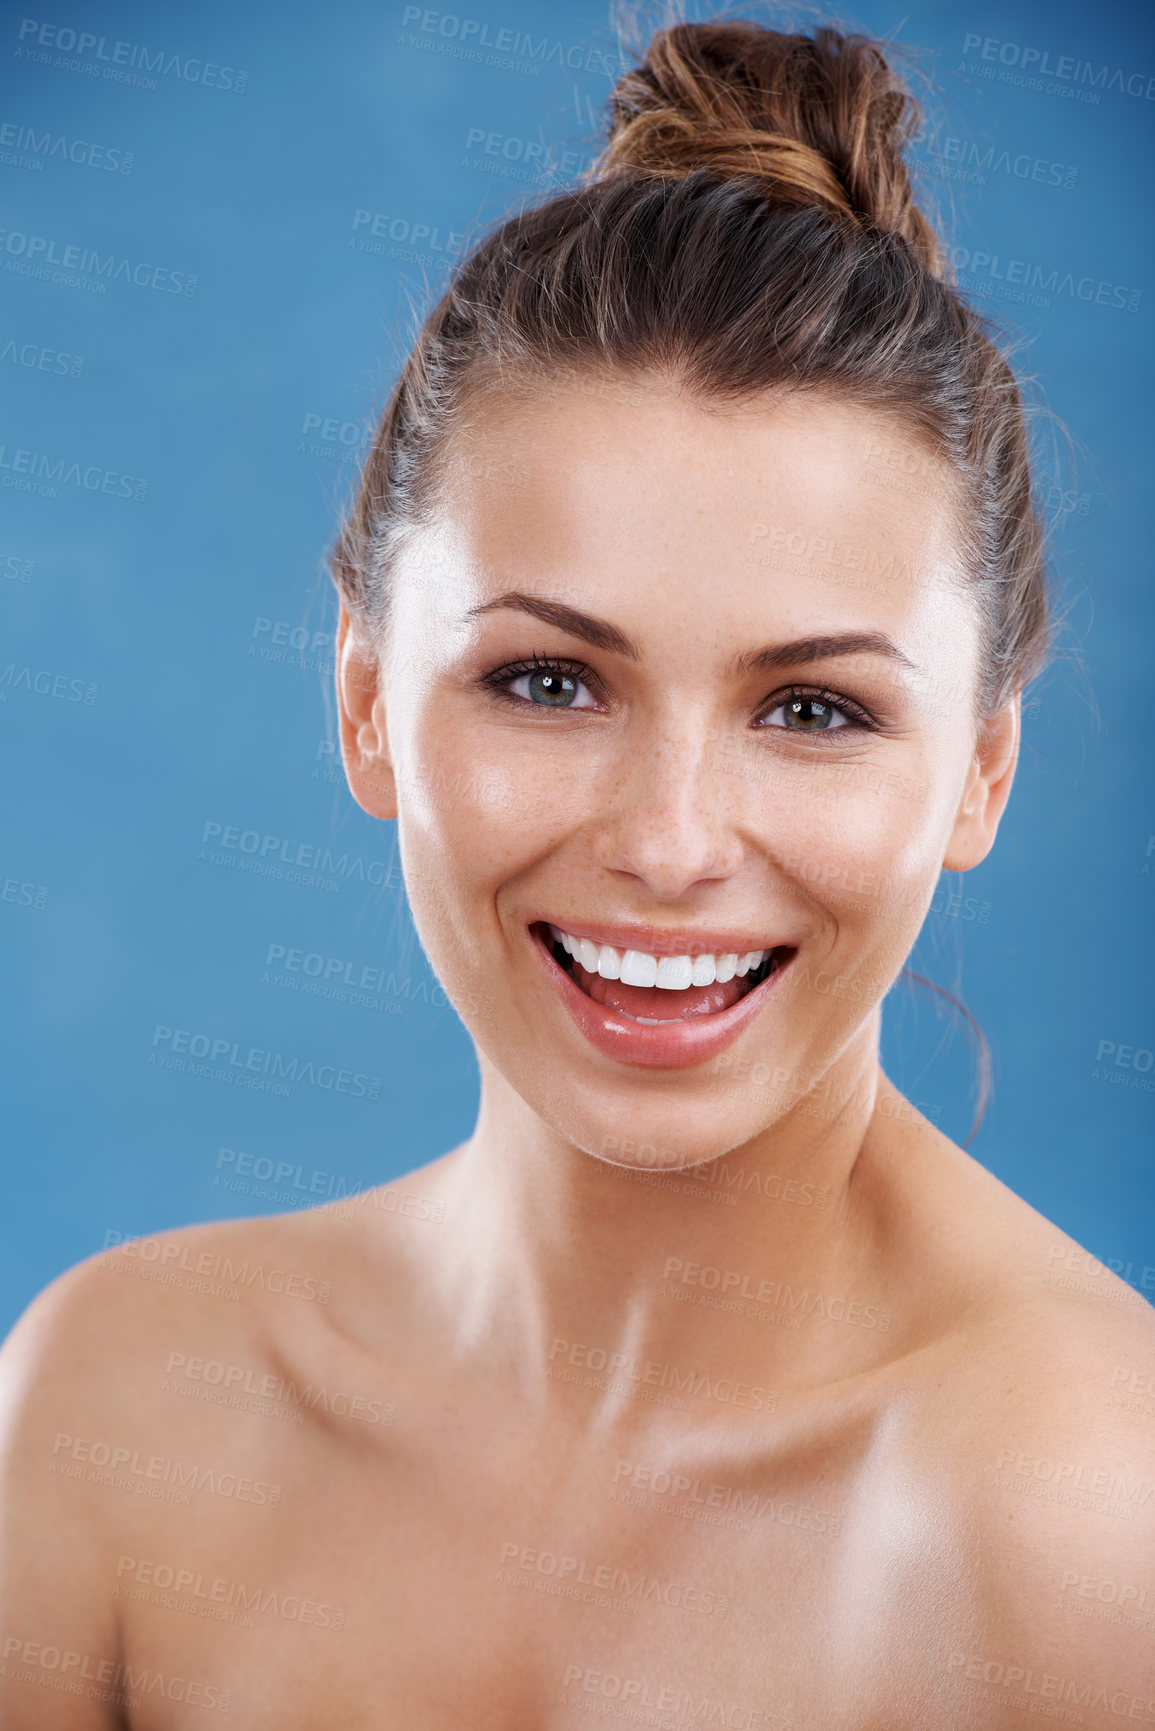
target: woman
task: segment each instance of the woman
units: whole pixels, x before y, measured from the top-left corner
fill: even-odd
[[[991,849],[1016,768],[1022,690],[1041,665],[1048,626],[1021,398],[1003,359],[948,283],[899,154],[915,112],[878,48],[861,39],[709,22],[662,31],[614,94],[609,145],[588,181],[514,218],[478,246],[427,321],[385,416],[333,565],[341,600],[337,679],[345,766],[354,797],[378,819],[396,819],[413,916],[433,966],[476,1041],[483,1090],[476,1132],[459,1149],[350,1206],[187,1229],[93,1259],[58,1281],[27,1312],[5,1350],[4,1725],[187,1727],[228,1711],[245,1727],[559,1727],[594,1713],[652,1726],[1019,1727],[1032,1712],[1092,1726],[1155,1722],[1152,1448],[1140,1409],[1155,1366],[1150,1308],[1073,1244],[944,1137],[902,1098],[879,1068],[880,1003],[909,954],[942,870],[971,870]]]

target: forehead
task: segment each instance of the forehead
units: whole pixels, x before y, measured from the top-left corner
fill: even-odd
[[[660,602],[664,613],[698,607],[722,628],[772,605],[776,621],[806,629],[857,623],[867,614],[892,626],[958,597],[957,560],[950,526],[954,496],[949,473],[897,419],[862,406],[808,393],[732,406],[701,402],[667,381],[589,378],[477,399],[446,450],[437,518],[425,550],[462,603],[516,586],[622,619]]]

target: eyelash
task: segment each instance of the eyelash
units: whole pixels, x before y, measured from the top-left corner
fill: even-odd
[[[878,724],[866,709],[853,700],[825,688],[792,686],[772,696],[764,709],[763,715],[773,714],[779,707],[791,702],[810,700],[820,702],[841,714],[848,725],[832,730],[819,730],[816,737],[825,732],[861,731],[878,732]],[[782,728],[765,731],[789,731]]]
[[[529,703],[504,689],[515,679],[538,671],[567,676],[586,684],[595,696],[599,688],[597,677],[585,664],[560,658],[538,656],[535,652],[530,658],[505,664],[484,674],[481,680],[481,685],[512,705],[525,709],[546,707]]]
[[[535,653],[530,658],[504,664],[483,674],[480,682],[483,687],[510,704],[523,709],[542,708],[512,694],[506,688],[515,679],[537,671],[567,676],[584,682],[595,696],[599,687],[597,677],[586,664],[561,658],[539,656]],[[831,730],[817,730],[816,737],[825,732],[878,731],[878,724],[867,710],[853,700],[824,688],[795,685],[774,694],[763,709],[763,716],[773,714],[776,709],[789,702],[811,700],[821,702],[842,714],[847,725]],[[765,731],[794,731],[783,728],[765,729]]]

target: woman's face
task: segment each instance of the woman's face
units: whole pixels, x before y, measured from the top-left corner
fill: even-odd
[[[1009,788],[1017,745],[1017,704],[981,739],[973,721],[978,618],[957,569],[948,480],[910,435],[876,412],[814,397],[728,410],[698,405],[669,385],[566,385],[478,410],[452,447],[436,520],[415,534],[398,562],[379,680],[346,627],[341,638],[345,757],[355,795],[377,816],[395,815],[413,917],[432,964],[483,1053],[539,1117],[577,1147],[624,1164],[682,1166],[715,1157],[778,1123],[826,1077],[873,1065],[880,1000],[906,960],[943,867],[967,869],[987,853]]]

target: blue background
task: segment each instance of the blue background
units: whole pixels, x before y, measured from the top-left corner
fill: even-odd
[[[591,157],[617,43],[599,8],[530,0],[432,12],[390,3],[69,5],[0,16],[2,218],[0,345],[0,744],[4,766],[0,868],[5,1086],[0,1326],[58,1271],[122,1234],[308,1203],[412,1169],[469,1134],[477,1101],[473,1050],[421,957],[400,889],[392,831],[354,806],[332,748],[331,648],[336,613],[321,558],[419,307],[465,239],[540,189],[534,158],[561,184]],[[1048,491],[1065,617],[1058,662],[1032,695],[1017,786],[993,857],[966,879],[945,883],[912,962],[965,1000],[991,1041],[996,1095],[972,1151],[1013,1189],[1150,1295],[1155,1289],[1150,899],[1155,889],[1150,763],[1151,175],[1155,32],[1146,6],[873,2],[852,22],[909,44],[939,88],[913,158],[954,242],[962,279],[1016,334],[1020,358],[1063,425]],[[888,998],[884,1060],[901,1087],[960,1142],[972,1121],[974,1065],[958,1021],[903,987]],[[175,1043],[157,1027],[278,1055],[300,1078],[280,1095],[152,1062]],[[243,835],[275,838],[274,858],[328,848],[334,889],[246,871]],[[315,967],[381,970],[367,1004],[305,991]],[[1052,284],[1030,304],[1006,298],[1016,279]],[[295,976],[268,962],[271,946],[302,953]]]

